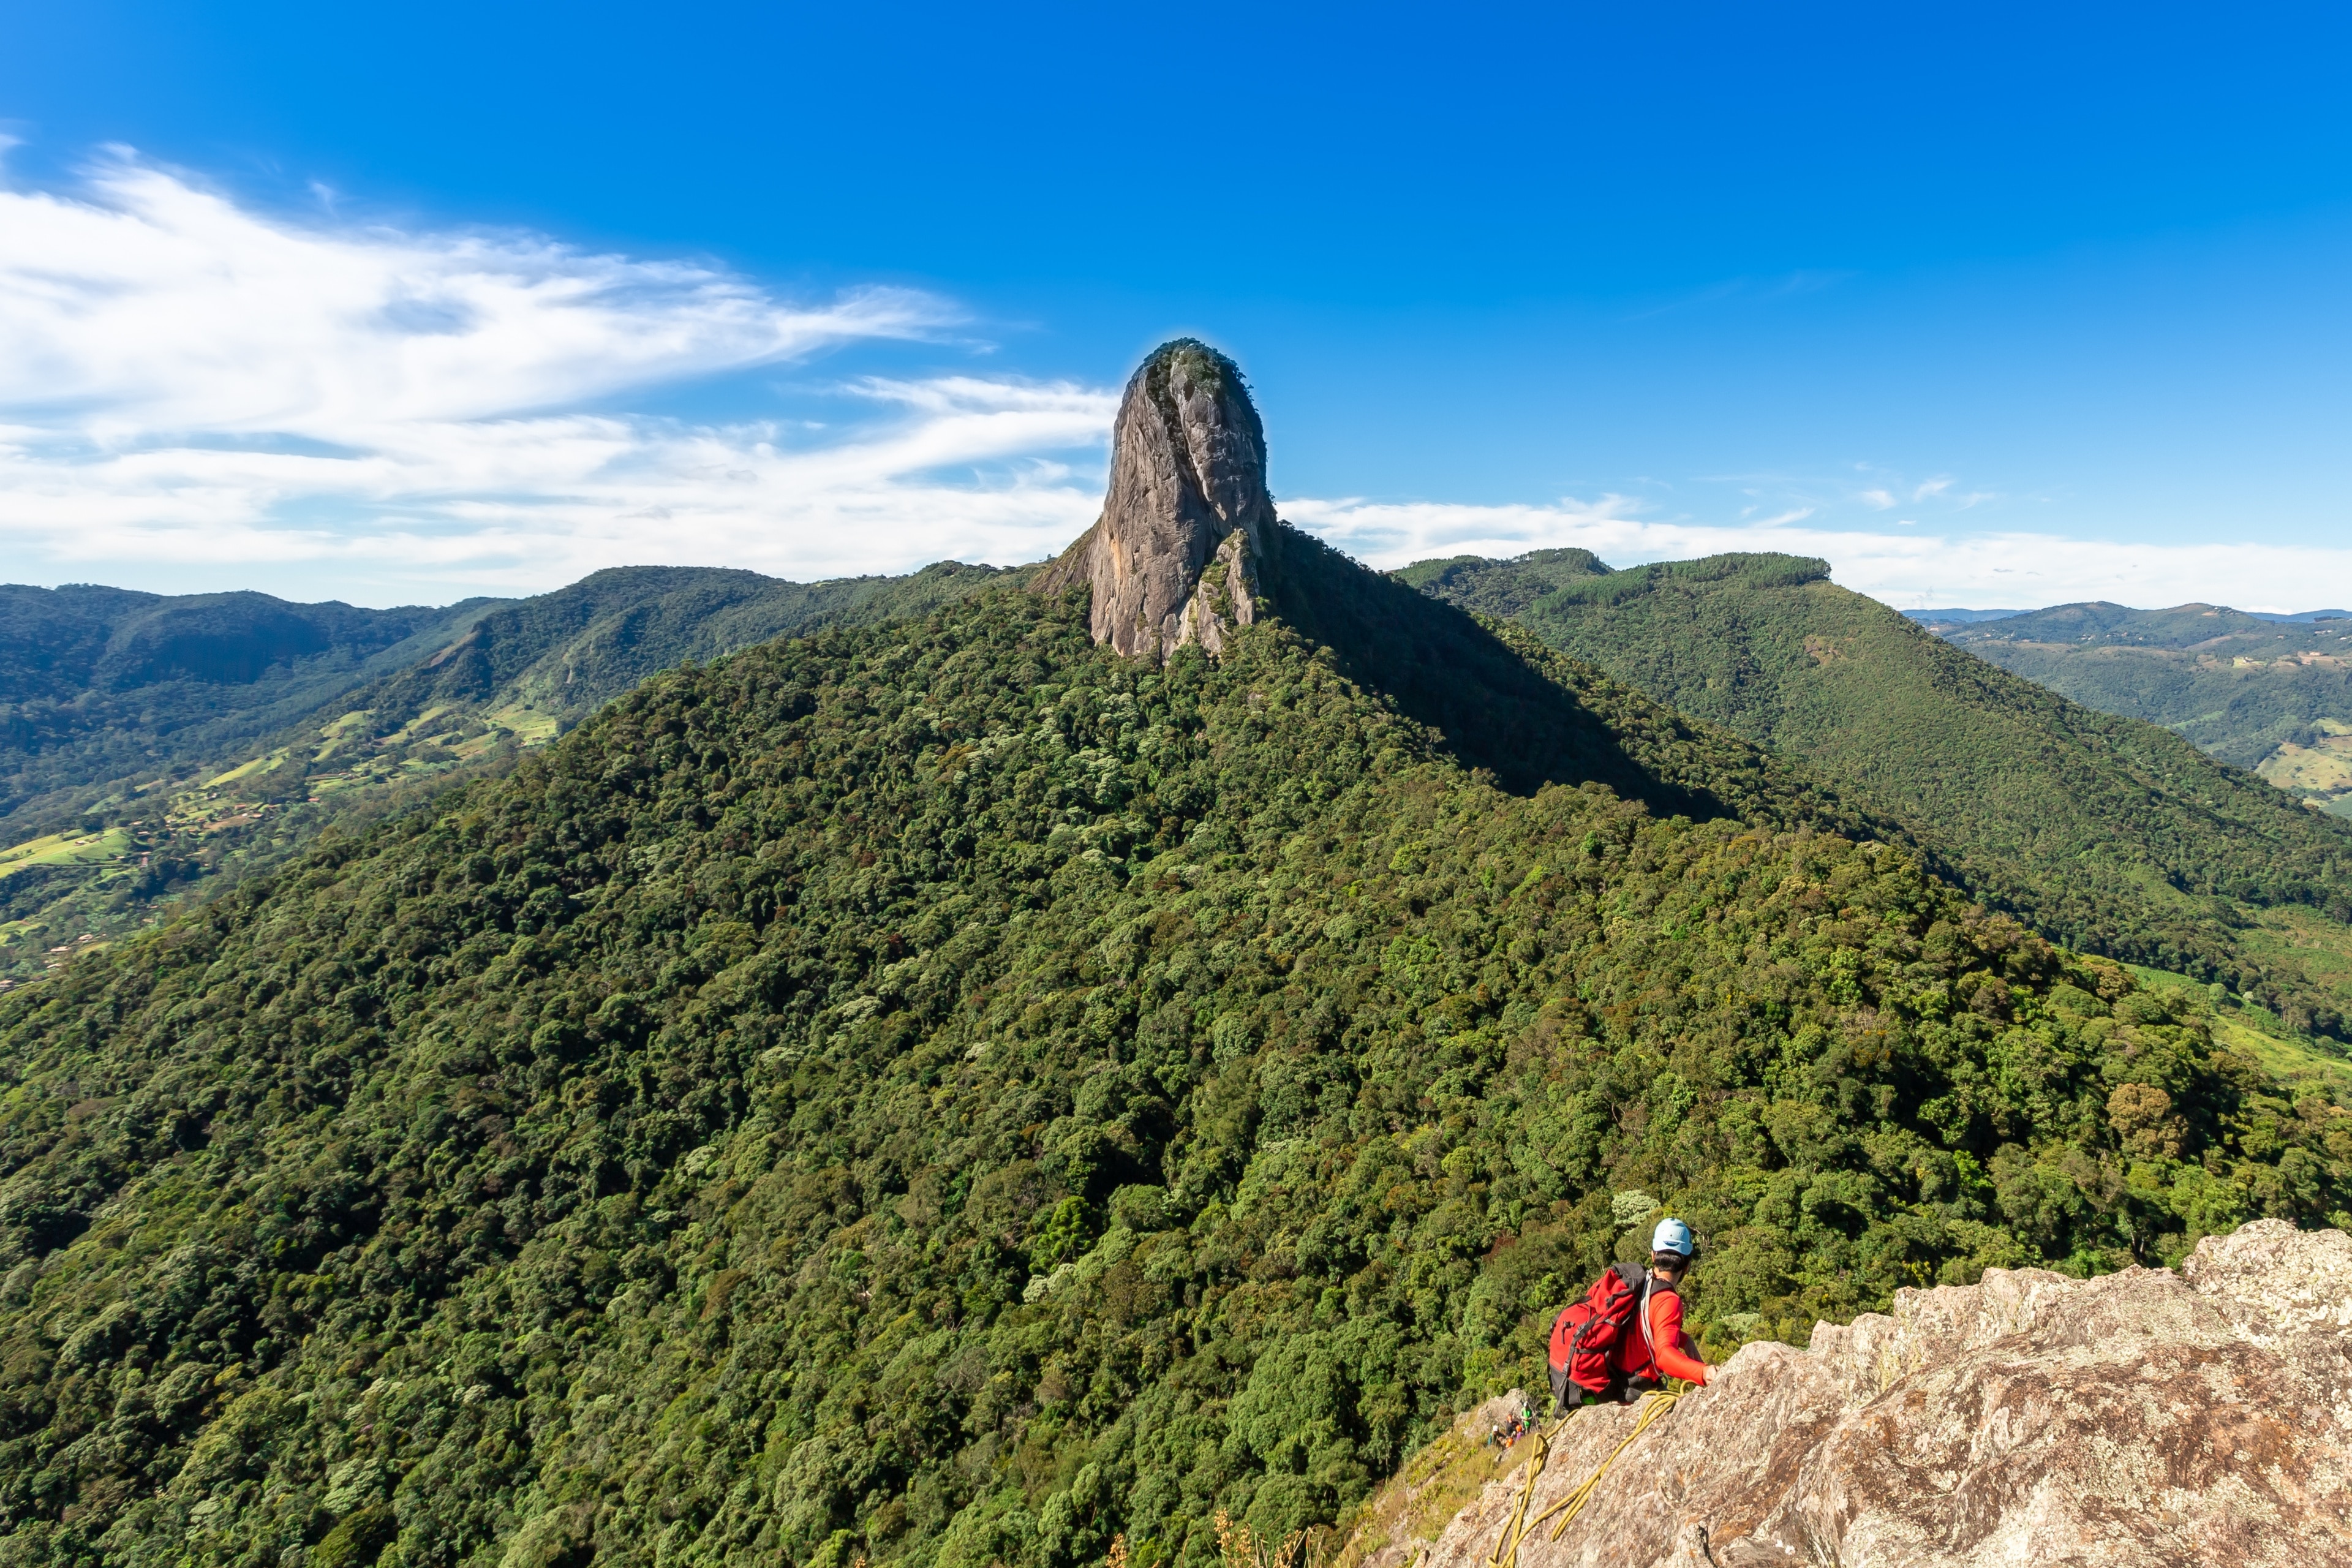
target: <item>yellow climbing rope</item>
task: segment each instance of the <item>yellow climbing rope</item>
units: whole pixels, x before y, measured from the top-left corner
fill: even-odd
[[[1498,1538],[1490,1563],[1492,1568],[1515,1568],[1518,1541],[1524,1537],[1523,1521],[1537,1480],[1545,1467],[1549,1439],[1566,1425],[1566,1416],[1548,1432],[1538,1426],[1532,1433],[1533,1448],[1528,1458],[1527,1479],[1520,1491],[1512,1517]]]
[[[1497,1540],[1489,1562],[1492,1568],[1516,1568],[1523,1540],[1556,1515],[1559,1516],[1549,1538],[1557,1542],[1591,1500],[1615,1460],[1682,1396],[1683,1389],[1670,1391],[1653,1391],[1643,1395],[1641,1414],[1631,1431],[1586,1479],[1567,1496],[1530,1521],[1525,1518],[1534,1489],[1545,1466],[1549,1444],[1572,1416],[1565,1416],[1547,1432],[1539,1429],[1534,1434],[1537,1446],[1528,1461],[1528,1472],[1509,1521]]]

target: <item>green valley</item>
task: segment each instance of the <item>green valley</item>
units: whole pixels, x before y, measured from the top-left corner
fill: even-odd
[[[2338,613],[2294,622],[2258,617],[2222,606],[2192,604],[2159,611],[2094,603],[2064,605],[1970,625],[1933,625],[1932,629],[1958,646],[2093,708],[2167,726],[2214,755],[2339,815],[2352,815],[2352,617]]]
[[[799,584],[730,569],[636,568],[603,571],[561,591],[517,602],[471,601],[443,611],[362,611],[341,605],[292,605],[255,594],[173,599],[91,588],[0,589],[0,676],[17,697],[0,711],[0,779],[15,780],[0,827],[23,836],[18,847],[106,829],[128,836],[124,854],[70,862],[0,886],[0,980],[22,984],[56,964],[55,947],[154,924],[165,910],[273,868],[324,831],[354,830],[458,780],[509,768],[520,750],[546,742],[651,672],[798,630],[919,612],[1001,575],[992,570],[942,563],[911,575]]]

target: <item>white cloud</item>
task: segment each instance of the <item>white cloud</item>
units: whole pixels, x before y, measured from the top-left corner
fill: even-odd
[[[1768,550],[1827,559],[1836,582],[1899,607],[2032,607],[2093,598],[2147,606],[2205,601],[2264,611],[2352,605],[2352,551],[2235,542],[2191,544],[2125,543],[2020,531],[1950,534],[1716,525],[1640,520],[1633,502],[1613,495],[1592,503],[1567,500],[1552,506],[1387,505],[1351,500],[1285,501],[1285,515],[1371,564],[1388,569],[1422,559],[1467,553],[1506,557],[1538,548],[1583,546],[1614,566],[1729,552]]]
[[[376,603],[549,589],[601,566],[642,563],[731,564],[803,578],[909,568],[938,559],[1032,561],[1058,550],[1096,515],[1115,390],[964,374],[847,377],[832,394],[847,418],[696,421],[627,411],[656,388],[880,341],[935,338],[959,320],[950,303],[908,290],[866,289],[797,304],[714,267],[591,253],[530,234],[429,231],[273,217],[118,153],[71,194],[0,188],[0,543],[11,578],[86,578],[173,591],[235,586]],[[1884,509],[1923,502],[1948,519],[1992,496],[1940,475],[1900,480],[1857,462],[1858,479],[1734,475],[1748,521],[1659,521],[1633,498],[1496,507],[1293,499],[1284,512],[1373,564],[1580,543],[1617,564],[1749,548],[1825,555],[1843,584],[1895,603],[2026,606],[2088,596],[2153,605],[2201,597],[2265,609],[2352,604],[2352,552],[2252,545],[2127,545],[2038,533],[1828,528],[1842,496]]]
[[[0,494],[10,509],[6,532],[39,541],[55,560],[136,566],[310,566],[320,582],[382,584],[385,591],[435,599],[463,591],[541,592],[604,565],[652,563],[725,563],[806,578],[906,568],[940,559],[1024,561],[1053,553],[1093,520],[1100,479],[1034,455],[1099,443],[1114,402],[1103,393],[963,381],[953,402],[914,417],[885,417],[826,446],[794,447],[776,425],[699,426],[633,416],[576,415],[404,426],[382,431],[370,449],[352,455],[174,447],[97,454],[71,463],[0,443]]]
[[[777,421],[702,425],[589,408],[668,383],[794,360],[845,344],[932,335],[958,319],[948,303],[910,290],[868,289],[794,304],[711,267],[586,253],[535,236],[307,226],[263,215],[118,153],[75,195],[0,189],[0,538],[19,576],[89,575],[152,586],[260,582],[372,599],[546,589],[600,565],[635,562],[722,563],[803,576],[910,566],[948,555],[1002,560],[1048,554],[1091,521],[1114,395],[1085,387],[971,377],[859,382],[848,389],[866,416],[818,433]]]
[[[852,340],[919,335],[952,318],[942,302],[908,290],[862,290],[817,306],[784,306],[747,283],[706,267],[590,254],[526,234],[414,234],[387,228],[316,229],[264,218],[169,174],[117,154],[95,172],[83,200],[41,192],[0,192],[0,406],[50,408],[102,439],[153,430],[275,433],[347,442],[387,426],[486,417],[571,404],[655,382],[796,357]]]

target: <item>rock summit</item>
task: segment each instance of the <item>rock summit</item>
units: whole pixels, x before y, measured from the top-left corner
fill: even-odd
[[[1126,656],[1162,660],[1186,643],[1219,654],[1232,627],[1254,621],[1260,560],[1276,521],[1266,483],[1264,430],[1238,369],[1229,358],[1194,339],[1179,339],[1162,345],[1147,357],[1127,385],[1116,422],[1110,477],[1101,517],[1046,572],[1038,584],[1046,592],[1087,583],[1092,586],[1091,635]]]

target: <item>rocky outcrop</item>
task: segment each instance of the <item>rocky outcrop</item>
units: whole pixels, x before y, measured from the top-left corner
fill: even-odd
[[[1584,1510],[1554,1540],[1549,1523],[1527,1533],[1516,1556],[1522,1568],[1756,1568],[1766,1563],[1895,1568],[1931,1564],[2296,1565],[2352,1563],[2352,1238],[2263,1220],[2200,1244],[2178,1272],[2141,1268],[2084,1281],[2039,1270],[1989,1271],[1979,1285],[1898,1292],[1893,1312],[1816,1329],[1809,1352],[1768,1342],[1745,1346],[1705,1389],[1686,1394],[1614,1459]],[[1635,1427],[1636,1410],[1609,1406],[1571,1415],[1550,1446],[1525,1517],[1539,1518],[1599,1468]],[[1433,1543],[1394,1554],[1423,1568],[1468,1568],[1492,1563],[1525,1479],[1523,1464],[1464,1510]]]
[[[1092,587],[1091,633],[1126,656],[1160,659],[1187,643],[1218,654],[1231,628],[1255,620],[1258,561],[1275,525],[1274,507],[1266,488],[1264,431],[1238,370],[1228,358],[1195,340],[1165,343],[1144,361],[1126,388],[1115,427],[1110,477],[1102,515],[1039,579],[1043,592],[1086,584]]]

